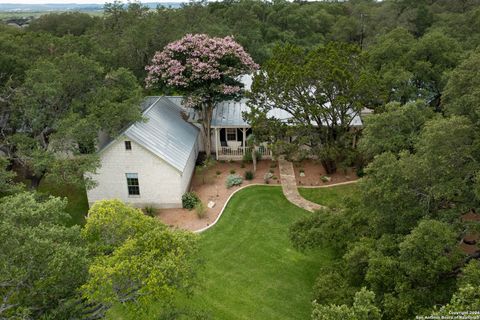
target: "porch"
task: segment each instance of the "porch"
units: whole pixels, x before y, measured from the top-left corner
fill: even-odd
[[[247,145],[247,138],[252,133],[252,129],[248,127],[214,127],[214,141],[215,155],[217,160],[243,160],[245,155],[252,152],[252,147]],[[255,147],[255,151],[259,154],[262,159],[272,159],[272,151],[264,144],[260,145]]]

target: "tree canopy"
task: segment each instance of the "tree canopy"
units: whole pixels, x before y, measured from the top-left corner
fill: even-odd
[[[352,142],[349,138],[354,118],[359,116],[361,109],[374,103],[376,90],[375,77],[368,69],[363,55],[358,47],[338,42],[333,42],[307,52],[302,48],[290,45],[276,48],[275,56],[266,62],[260,72],[255,76],[249,103],[251,110],[245,116],[251,123],[254,131],[259,127],[259,131],[263,133],[262,138],[273,143],[278,153],[289,153],[293,156],[303,146],[309,146],[312,154],[318,156],[328,174],[335,172],[337,164],[342,161],[348,161],[348,152],[353,150]],[[285,116],[272,116],[276,110],[284,111]],[[285,141],[285,137],[293,137],[292,141]]]

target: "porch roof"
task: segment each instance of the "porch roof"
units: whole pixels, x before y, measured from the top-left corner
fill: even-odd
[[[239,101],[226,101],[221,103],[216,106],[213,112],[211,126],[215,128],[216,127],[251,127],[243,118],[243,112],[250,111],[246,103],[247,99],[243,99]]]

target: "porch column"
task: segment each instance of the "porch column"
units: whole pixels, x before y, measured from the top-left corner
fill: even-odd
[[[216,156],[216,160],[218,160],[218,130],[220,129],[216,128],[215,129],[215,144]]]
[[[242,129],[243,135],[243,155],[245,155],[246,141],[246,128],[244,128]]]

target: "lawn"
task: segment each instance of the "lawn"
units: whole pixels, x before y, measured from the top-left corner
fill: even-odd
[[[239,191],[231,200],[218,223],[213,227],[200,235],[201,257],[205,264],[199,275],[199,286],[191,300],[181,301],[190,309],[205,311],[213,319],[231,320],[250,319],[274,320],[290,319],[310,319],[312,288],[321,266],[332,263],[334,255],[328,248],[305,254],[298,252],[292,247],[288,235],[288,229],[297,219],[310,213],[293,205],[284,198],[280,187],[268,186],[252,186]],[[308,194],[323,204],[329,204],[341,200],[344,193],[353,191],[353,187],[342,186],[333,188],[309,189]],[[129,319],[118,306],[109,312],[109,319]],[[156,306],[152,306],[145,319],[154,317]]]
[[[305,255],[294,250],[288,237],[288,228],[294,221],[309,213],[293,205],[285,199],[279,187],[265,187],[247,187],[232,198],[218,224],[208,231],[201,235],[201,255],[206,264],[202,277],[202,288],[196,292],[193,301],[195,306],[204,310],[210,310],[213,319],[265,319],[305,319],[309,317],[311,307],[312,287],[320,266],[331,262],[331,253],[327,250]]]
[[[342,205],[345,196],[351,194],[356,190],[357,186],[356,184],[347,184],[345,185],[340,185],[335,187],[319,188],[299,188],[299,193],[305,198],[310,201],[324,205],[331,208],[337,208]]]

